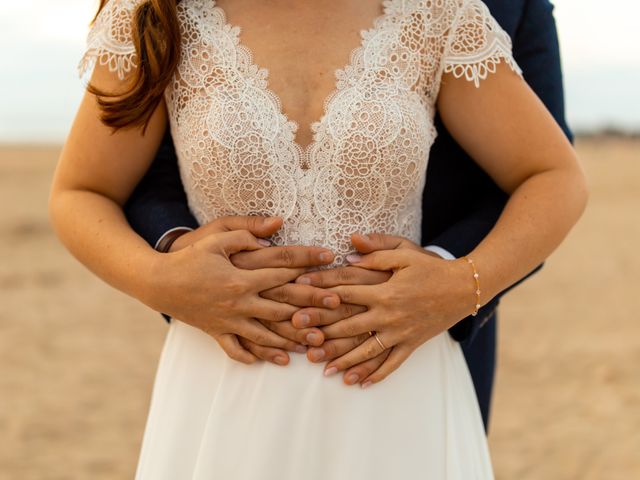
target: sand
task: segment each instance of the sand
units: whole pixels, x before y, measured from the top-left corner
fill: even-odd
[[[591,181],[591,201],[587,213],[562,247],[550,258],[544,271],[510,294],[502,303],[498,375],[490,438],[497,479],[509,480],[550,479],[610,480],[640,478],[640,332],[637,313],[640,309],[640,214],[640,140],[597,138],[580,140],[577,147]],[[46,213],[48,187],[59,149],[55,147],[0,147],[0,435],[0,480],[128,479],[133,477],[157,361],[167,327],[157,314],[95,279],[62,248],[49,228]]]

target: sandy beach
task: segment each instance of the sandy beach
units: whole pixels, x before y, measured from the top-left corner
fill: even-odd
[[[579,139],[577,146],[591,183],[591,200],[586,214],[561,248],[550,258],[544,270],[504,299],[500,312],[499,364],[490,436],[491,450],[498,480],[628,480],[640,477],[640,330],[638,321],[640,276],[640,140],[598,137]],[[46,209],[49,185],[60,147],[0,147],[0,453],[0,480],[133,479],[156,365],[167,326],[157,314],[101,282],[74,260],[57,241],[48,223]]]

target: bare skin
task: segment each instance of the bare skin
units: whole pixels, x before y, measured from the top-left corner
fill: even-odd
[[[375,18],[382,13],[380,0],[343,0],[329,4],[325,2],[309,1],[274,0],[267,2],[252,0],[223,0],[215,3],[225,11],[228,23],[241,27],[240,42],[251,50],[254,62],[260,67],[269,69],[269,88],[281,99],[283,112],[299,126],[296,135],[296,142],[303,147],[311,143],[312,135],[310,125],[322,117],[324,101],[336,87],[335,70],[348,64],[352,49],[360,44],[360,30],[371,28]]]
[[[353,236],[354,247],[364,255],[352,258],[356,274],[338,283],[314,274],[310,286],[326,289],[326,293],[299,289],[295,294],[287,284],[308,274],[307,267],[275,265],[264,267],[269,257],[261,251],[274,249],[275,258],[285,258],[275,247],[266,247],[257,241],[264,231],[223,227],[170,254],[155,253],[127,224],[121,208],[153,159],[168,121],[164,103],[155,110],[145,133],[133,128],[113,133],[100,122],[100,112],[93,96],[85,95],[57,167],[50,203],[51,219],[60,238],[74,255],[104,280],[156,309],[186,319],[213,336],[230,357],[251,364],[258,356],[252,350],[271,359],[303,345],[284,336],[287,319],[303,331],[318,325],[324,337],[325,361],[334,355],[324,372],[343,371],[348,376],[360,367],[357,382],[363,385],[379,382],[401,365],[417,347],[474,311],[474,287],[467,263],[438,260],[407,239],[385,238],[383,250],[362,237]],[[482,304],[524,276],[554,250],[585,208],[587,186],[573,149],[558,126],[526,84],[503,64],[477,88],[470,82],[444,75],[437,106],[450,133],[511,198],[494,231],[471,253],[483,277]],[[379,13],[379,2],[339,2],[329,10],[319,2],[299,2],[240,0],[219,2],[227,11],[230,23],[243,27],[242,42],[253,50],[256,63],[270,69],[269,87],[281,97],[284,112],[301,126],[296,139],[303,146],[310,142],[310,123],[319,119],[324,98],[335,88],[334,69],[345,66],[351,49],[358,44],[358,29],[368,28]],[[101,89],[120,92],[124,85],[104,68],[97,67],[92,82]],[[177,291],[190,285],[187,278],[203,278],[209,274],[209,283],[194,291],[191,305],[174,302]],[[332,297],[331,314],[317,302],[325,295]],[[388,348],[383,351],[367,332],[375,330]],[[304,324],[302,305],[317,324]],[[252,269],[253,261],[262,265]]]
[[[345,284],[372,285],[382,283],[390,278],[392,272],[379,272],[353,267],[341,267],[317,272],[280,286],[260,292],[261,297],[298,306],[310,316],[309,325],[327,325],[367,310],[363,305],[341,304],[338,296],[327,288]],[[368,334],[342,338],[326,339],[322,330],[313,326],[305,328],[298,316],[295,324],[290,320],[275,322],[258,319],[263,325],[279,335],[294,342],[288,351],[304,352],[309,348],[307,356],[314,363],[327,362],[345,354],[369,338]],[[251,270],[282,267],[312,267],[329,263],[334,259],[333,254],[328,250],[316,247],[293,246],[267,248],[249,252],[239,252],[229,257],[235,267]],[[275,218],[270,228],[257,229],[249,220],[258,221],[256,217],[227,217],[218,221],[201,227],[178,238],[171,248],[171,252],[183,250],[212,234],[224,229],[245,228],[265,237],[271,235],[282,222]],[[212,289],[216,287],[210,274],[201,278],[190,275],[187,282],[166,291],[157,293],[158,297],[171,298],[174,308],[184,312],[178,317],[192,324],[197,322],[188,320],[193,312],[207,312],[208,304],[198,305],[198,298],[192,293],[203,287]],[[261,345],[243,337],[238,337],[240,345],[259,359],[286,366],[290,360],[286,350]],[[350,378],[347,384],[358,383],[350,374],[357,373],[361,379],[373,372],[387,356],[387,351],[377,357],[356,367],[344,377]],[[393,249],[397,242],[391,237],[376,234],[369,243],[372,249]],[[306,284],[305,277],[315,284]],[[435,254],[426,253],[438,258]]]
[[[163,290],[154,289],[151,294],[166,304],[164,312],[172,312],[174,317],[204,331],[210,328],[213,318],[211,310],[211,293],[217,289],[218,277],[203,269],[190,272],[188,276],[180,274],[180,284],[169,283]],[[239,345],[234,342],[237,351],[241,346],[257,359],[269,361],[278,365],[287,365],[290,359],[287,351],[301,353],[307,352],[307,345],[321,345],[324,339],[322,332],[318,328],[298,329],[293,327],[289,319],[279,319],[255,318],[260,323],[281,338],[291,340],[281,344],[281,340],[275,341],[275,336],[266,337],[262,342],[242,336],[236,336]],[[249,271],[280,268],[306,268],[329,264],[335,257],[330,250],[318,247],[287,246],[265,248],[235,253],[229,256],[229,260],[234,267]],[[180,237],[172,246],[171,253],[194,255],[193,248],[217,233],[248,230],[259,237],[269,237],[282,226],[282,219],[275,217],[266,219],[261,217],[224,217]],[[299,285],[290,282],[258,292],[261,298],[294,306],[316,306],[330,309],[339,306],[339,296],[326,290],[308,285]],[[195,259],[196,262],[206,262],[206,259]],[[175,277],[169,273],[168,278]]]

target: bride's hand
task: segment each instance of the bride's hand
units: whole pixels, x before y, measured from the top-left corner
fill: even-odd
[[[470,266],[463,260],[450,261],[440,259],[413,242],[400,237],[374,235],[369,236],[357,235],[352,236],[353,244],[362,255],[354,255],[347,258],[354,267],[376,271],[393,271],[392,275],[387,282],[375,285],[340,285],[327,289],[341,296],[342,304],[356,304],[366,306],[368,310],[350,317],[322,327],[326,339],[353,337],[375,331],[384,348],[373,335],[354,349],[328,363],[325,368],[325,375],[331,375],[344,370],[345,383],[353,373],[357,373],[362,386],[369,386],[382,380],[396,369],[423,343],[452,326],[474,310],[475,300],[475,287]],[[375,250],[374,245],[381,242],[381,236],[388,245],[390,238],[395,244],[395,250]],[[366,365],[380,365],[373,373]],[[294,325],[298,323],[299,312],[293,317]],[[313,278],[318,273],[310,273],[303,276]],[[388,355],[382,363],[379,358]]]
[[[286,351],[306,351],[305,346],[276,333],[263,324],[288,321],[298,307],[291,303],[274,301],[259,292],[278,290],[305,271],[308,264],[319,265],[332,262],[333,256],[329,250],[315,247],[269,247],[260,243],[256,236],[270,236],[281,226],[281,219],[266,219],[259,217],[225,217],[197,230],[191,238],[183,239],[177,250],[161,256],[151,275],[157,279],[149,290],[149,297],[145,303],[211,335],[231,358],[247,363],[263,358],[282,365],[288,362]],[[323,299],[330,299],[330,303],[337,306],[339,299],[336,294],[307,286],[306,295],[326,306]],[[316,332],[322,341],[322,333],[317,329],[307,329]],[[286,328],[275,328],[281,332],[287,332]],[[245,339],[242,346],[237,337]],[[267,264],[272,268],[258,268]],[[302,303],[308,305],[308,299]]]

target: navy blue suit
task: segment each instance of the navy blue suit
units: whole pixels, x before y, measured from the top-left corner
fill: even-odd
[[[445,129],[440,119],[436,117],[436,127],[439,134],[431,150],[423,202],[422,245],[437,245],[447,250],[457,257],[467,254],[485,237],[496,222],[507,200],[506,196],[457,144]],[[571,135],[564,118],[564,100],[557,35],[551,5],[548,0],[484,0],[494,17],[512,38],[514,58],[523,70],[525,79],[547,107],[570,139]],[[125,206],[125,212],[132,227],[152,245],[169,229],[179,226],[198,227],[197,222],[189,210],[177,166],[177,161],[171,137],[167,134],[151,167]],[[464,319],[450,330],[451,335],[461,343],[470,369],[484,421],[487,427],[495,366],[496,336],[496,310],[499,300],[499,295],[479,311],[477,316]]]

